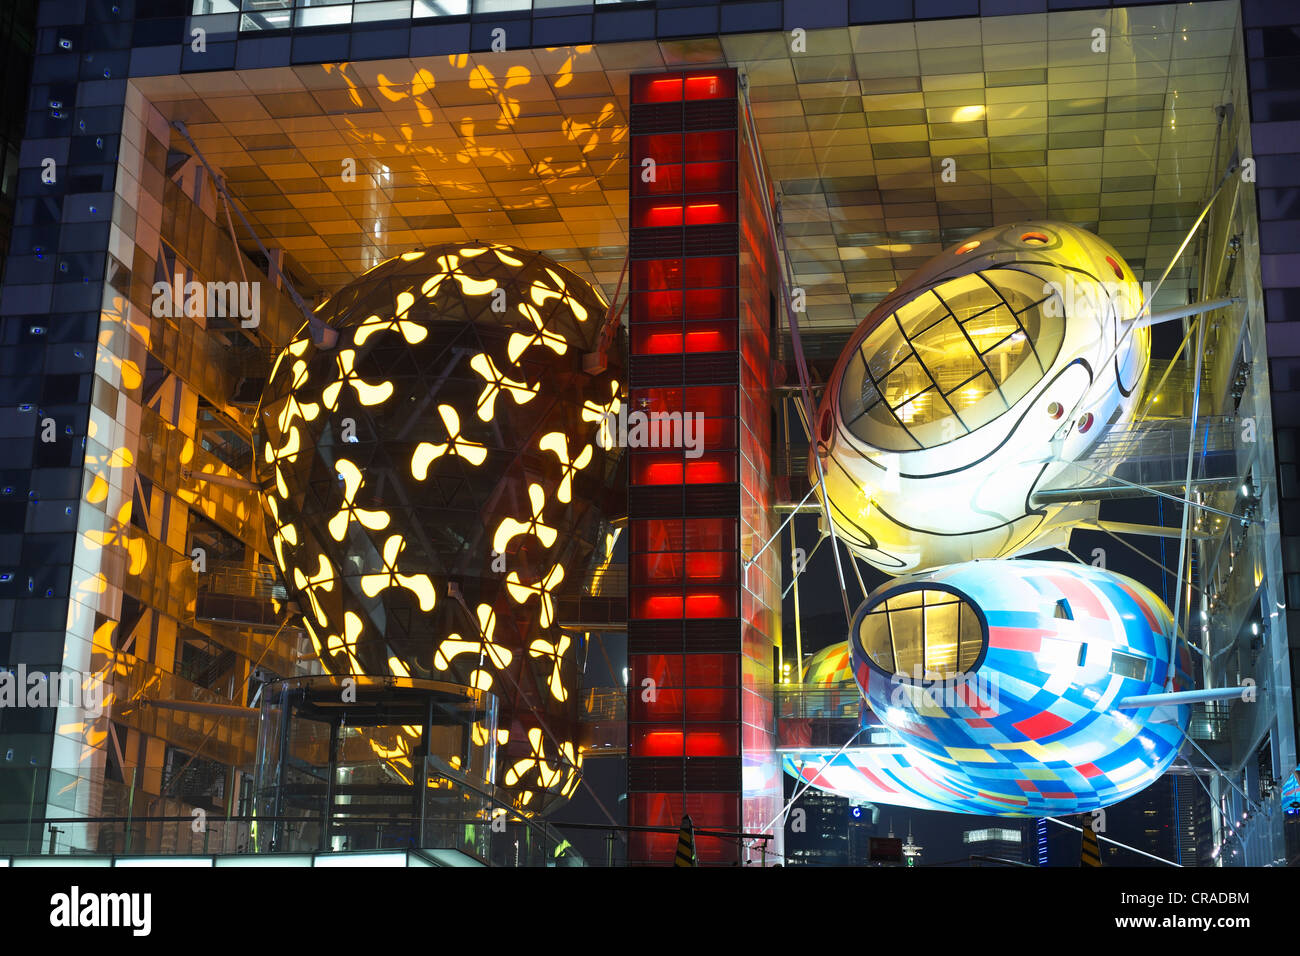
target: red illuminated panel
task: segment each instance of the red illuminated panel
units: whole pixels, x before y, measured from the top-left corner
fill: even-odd
[[[663,455],[649,455],[639,454],[631,457],[631,469],[630,482],[634,485],[679,485],[683,483],[684,463],[681,453],[671,453]]]
[[[693,551],[685,554],[684,575],[693,583],[735,583],[738,559],[735,552],[709,552]]]
[[[686,332],[684,351],[688,353],[699,353],[733,351],[736,349],[736,340],[737,328],[734,322],[716,324],[710,327],[695,327]]]
[[[737,311],[735,290],[729,288],[707,289],[693,289],[685,291],[685,317],[690,321],[735,318]]]
[[[635,573],[641,576],[636,579],[647,584],[662,585],[666,584],[675,585],[681,582],[685,573],[685,556],[680,552],[648,552],[630,556],[629,560]]]
[[[634,328],[642,322],[677,320],[683,317],[683,292],[675,291],[640,291],[632,293],[630,297],[631,313],[631,324]]]
[[[684,520],[684,547],[689,550],[730,550],[738,547],[738,520],[733,518],[694,518]]]
[[[690,100],[734,98],[736,94],[734,85],[735,79],[735,74],[728,71],[720,74],[709,74],[690,76],[685,77],[685,99]]]
[[[652,588],[633,588],[629,596],[629,616],[634,619],[650,620],[681,619],[683,615],[683,597],[680,591],[668,591]]]
[[[736,687],[739,682],[739,663],[737,657],[731,654],[687,654],[683,659],[682,683],[687,687]]]
[[[630,522],[630,552],[658,552],[683,550],[685,539],[683,528],[683,519],[644,519]]]
[[[735,654],[633,654],[628,657],[630,674],[635,677],[637,685],[646,678],[650,678],[658,688],[724,688],[737,689],[739,685],[739,665]]]
[[[632,139],[632,150],[636,160],[636,170],[642,169],[642,159],[649,158],[654,160],[657,166],[664,164],[680,164],[683,160],[683,136],[677,133],[635,136]],[[640,179],[639,172],[634,172],[636,178]]]
[[[686,133],[684,139],[684,159],[688,162],[723,162],[734,161],[736,156],[736,135],[730,131],[702,132]]]
[[[660,228],[678,226],[693,226],[736,222],[736,202],[734,194],[706,196],[675,202],[664,199],[634,199],[632,224],[634,228]]]
[[[738,616],[738,596],[734,588],[702,589],[688,589],[684,600],[684,614],[680,615],[690,619],[730,618]]]
[[[735,257],[711,257],[707,258],[692,258],[685,260],[684,286],[690,289],[727,287],[735,287],[737,280],[737,263]]]
[[[685,456],[682,452],[673,451],[661,454],[636,454],[631,457],[631,471],[630,482],[634,485],[691,485],[732,483],[737,481],[737,461],[734,453],[709,453],[693,459]]]
[[[637,686],[646,678],[652,679],[657,687],[679,688],[684,686],[683,663],[683,656],[679,654],[650,654],[642,655],[632,654],[628,658],[630,676],[635,677]]]
[[[722,192],[734,190],[736,183],[736,168],[733,161],[701,163],[697,162],[687,164],[684,168],[683,191],[687,193]],[[662,166],[657,176],[662,177]],[[680,171],[683,167],[671,167]]]
[[[709,450],[726,450],[736,448],[738,431],[736,419],[732,417],[718,419],[706,418],[702,421],[704,425],[702,439],[702,447]]]
[[[638,325],[632,327],[631,342],[631,350],[633,354],[657,355],[670,354],[681,354],[683,350],[683,331],[680,325],[665,324],[661,325]]]
[[[687,691],[679,688],[666,688],[657,683],[646,685],[644,676],[638,676],[629,701],[630,710],[629,719],[635,721],[658,721],[671,720],[680,724],[687,712],[685,705]],[[702,693],[729,694],[733,699],[738,697],[738,693],[735,689],[723,690],[708,689]],[[722,715],[712,719],[723,719]]]
[[[683,97],[683,75],[666,76],[642,75],[632,77],[632,101],[638,103],[652,103],[682,101]]]
[[[686,484],[712,484],[731,483],[737,481],[737,463],[735,454],[715,454],[701,455],[698,459],[686,459],[684,463],[684,480]]]
[[[684,691],[684,711],[689,721],[734,721],[739,719],[739,691],[734,688],[697,688]]]
[[[685,734],[685,751],[687,756],[727,756],[739,753],[739,729],[737,724],[690,724]]]
[[[701,413],[710,418],[725,417],[733,417],[737,414],[736,391],[735,386],[695,386],[685,389],[683,396],[683,407],[691,411]]]
[[[636,195],[679,195],[683,193],[685,184],[684,167],[679,164],[655,163],[653,179],[647,179],[642,168],[642,172],[634,172],[632,179],[633,190]],[[689,191],[695,192],[716,191],[724,187],[720,185],[697,186]]]
[[[640,260],[632,263],[631,274],[631,290],[636,291],[662,291],[682,288],[683,273],[681,259],[658,259],[656,260]]]
[[[631,756],[646,756],[655,757],[682,756],[684,751],[684,733],[680,721],[672,725],[651,724],[645,725],[633,724],[629,726],[629,752]]]
[[[637,324],[632,328],[631,343],[632,353],[640,355],[661,355],[689,353],[732,352],[736,347],[737,326],[733,321],[701,327],[696,326],[684,332],[682,326],[668,323],[658,324]]]

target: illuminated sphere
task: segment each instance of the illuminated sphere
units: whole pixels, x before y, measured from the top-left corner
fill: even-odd
[[[321,662],[328,673],[433,679],[488,689],[500,699],[498,779],[522,809],[536,811],[578,786],[576,658],[583,635],[560,629],[556,601],[602,575],[615,539],[603,511],[618,486],[618,452],[601,443],[606,413],[618,411],[620,341],[609,348],[610,368],[592,375],[584,370],[584,356],[597,351],[609,306],[590,284],[541,254],[506,246],[475,243],[418,250],[384,262],[334,295],[316,313],[339,335],[334,348],[317,348],[305,326],[275,361],[258,411],[259,475],[271,546]],[[375,751],[409,764],[408,739]]]
[[[837,536],[867,561],[893,575],[979,558],[1003,557],[1066,544],[1072,526],[1096,516],[1096,505],[1036,504],[1030,499],[1084,456],[1116,425],[1130,420],[1149,366],[1149,331],[1131,326],[1143,298],[1131,269],[1108,243],[1085,230],[1059,222],[1028,222],[988,229],[928,261],[882,301],[854,332],[827,385],[817,413],[808,476],[825,475],[825,495]]]

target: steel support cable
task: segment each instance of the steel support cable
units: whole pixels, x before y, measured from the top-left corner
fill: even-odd
[[[1139,327],[1139,320],[1148,315],[1155,297],[1206,218],[1218,196],[1238,166],[1234,164],[1228,168],[1168,264],[1152,291],[1151,295],[1145,300],[1132,320],[1127,322],[1113,349],[1097,367],[1102,368],[1111,363],[1132,332]]]
[[[1174,611],[1175,618],[1167,670],[1167,690],[1172,690],[1177,663],[1179,635],[1177,616],[1181,607],[1184,578],[1184,564],[1187,557],[1187,548],[1191,509],[1184,506],[1182,510],[1179,556],[1178,561],[1178,577],[1175,590]],[[1198,321],[1198,330],[1191,416],[1184,488],[1186,494],[1190,497],[1195,454],[1195,446],[1201,388],[1202,352],[1206,322]],[[1190,609],[1184,617],[1184,639],[1190,613]]]
[[[831,759],[824,764],[815,774],[806,781],[801,789],[796,784],[795,793],[772,820],[757,832],[763,833],[770,831],[777,822],[782,820],[793,805],[799,799],[810,789],[825,769],[829,766],[852,745],[865,728],[860,726],[856,732],[845,742]]]
[[[1201,773],[1184,754],[1181,759],[1185,762],[1190,771],[1192,776],[1205,793],[1212,809],[1221,816],[1220,830],[1227,834],[1227,838],[1220,838],[1215,849],[1216,854],[1227,846],[1229,839],[1235,838],[1245,851],[1245,841],[1235,820],[1229,821],[1221,805],[1221,801],[1214,796],[1201,778]]]
[[[1176,575],[1176,571],[1167,567],[1161,562],[1130,543],[1124,540],[1112,531],[1100,526],[1091,526],[1105,534],[1157,567],[1167,574],[1172,576]],[[1187,580],[1188,588],[1204,593],[1203,589]]]
[[[184,121],[176,120],[171,123],[194,151],[195,156],[206,170],[226,202],[228,211],[232,209],[239,218],[270,264],[273,257],[243,213],[233,202],[223,180],[214,171],[189,133]],[[284,270],[278,270],[284,287],[299,310],[305,317],[313,339],[317,346],[326,349],[333,348],[338,339],[338,332],[324,323],[305,303]]]
[[[789,594],[797,585],[797,580],[810,563],[823,541],[827,540],[828,535],[822,535],[813,547],[804,560],[802,570],[792,574],[791,584],[787,585],[782,594],[782,598]]]
[[[1099,841],[1105,842],[1156,861],[1175,867],[1182,868],[1181,864],[1122,843],[1098,833],[1097,837]],[[1058,818],[1049,816],[1044,819],[1076,832],[1082,833],[1084,828],[1066,822]]]
[[[1111,474],[1093,469],[1076,460],[1068,464],[1072,467],[1078,467],[1094,475],[1149,494],[1168,499],[1183,505],[1218,515],[1232,520],[1250,523],[1248,519],[1243,516],[1220,510],[1209,505],[1163,492],[1151,487],[1123,479]]]
[[[772,250],[778,261],[777,278],[784,311],[790,323],[796,368],[798,373],[802,398],[807,409],[812,407],[808,371],[798,326],[790,296],[787,274],[792,278],[793,274],[783,232],[779,209],[774,213],[765,197],[762,206],[773,246]],[[742,82],[744,117],[751,160],[764,188],[768,181],[764,164],[757,148],[757,132],[754,124],[747,82]],[[826,493],[824,471],[814,446],[810,455],[817,469],[817,486],[822,489],[821,501],[823,514],[832,538],[837,540]],[[848,601],[844,573],[837,547],[834,551],[836,568],[841,586],[841,597],[847,625],[851,625],[852,614]]]
[[[1251,812],[1263,812],[1262,808],[1256,805],[1250,798],[1213,759],[1190,735],[1185,738],[1201,755],[1228,785],[1239,794]]]

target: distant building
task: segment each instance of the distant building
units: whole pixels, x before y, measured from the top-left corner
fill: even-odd
[[[963,833],[962,841],[969,855],[1011,861],[1019,863],[1028,862],[1027,855],[1028,842],[1021,827],[997,827],[968,830]],[[989,860],[972,861],[972,865],[991,865]]]
[[[869,859],[869,840],[876,832],[875,822],[879,811],[873,806],[855,806],[846,799],[819,791],[814,788],[801,797],[787,818],[785,831],[786,863],[793,866],[821,865],[834,866],[865,866]]]

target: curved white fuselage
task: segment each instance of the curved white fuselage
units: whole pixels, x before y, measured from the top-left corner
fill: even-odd
[[[838,536],[870,563],[894,575],[972,559],[1006,556],[1063,544],[1073,523],[1095,514],[1095,506],[1034,506],[1030,496],[1086,454],[1113,425],[1129,420],[1149,367],[1149,333],[1130,326],[1142,303],[1134,275],[1112,247],[1096,236],[1066,224],[1034,222],[989,229],[925,264],[863,321],[838,362],[818,410],[813,455],[819,456],[830,513]],[[1042,300],[1022,315],[1039,330],[1031,365],[1013,371],[994,399],[1007,406],[972,428],[968,414],[931,415],[921,428],[908,426],[914,400],[888,412],[899,427],[877,428],[860,412],[856,429],[846,419],[846,405],[855,405],[857,391],[843,396],[845,376],[855,360],[887,366],[899,354],[911,354],[928,367],[936,400],[957,409],[961,390],[944,391],[939,374],[945,354],[934,346],[894,344],[888,356],[875,349],[855,359],[878,326],[932,301],[943,309],[956,280],[979,273],[994,290],[1008,279],[1020,289],[1042,289]],[[997,376],[994,349],[973,360],[980,346],[970,337],[971,351],[953,360],[981,362]],[[809,460],[809,477],[816,481],[818,462]]]

